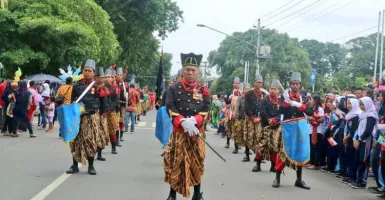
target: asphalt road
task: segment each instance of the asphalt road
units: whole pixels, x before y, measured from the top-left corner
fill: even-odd
[[[58,138],[58,133],[57,129],[51,134],[40,131],[36,131],[37,138],[33,139],[29,138],[27,133],[23,133],[19,138],[0,136],[0,200],[40,200],[44,199],[51,200],[103,200],[107,199],[122,200],[166,200],[170,189],[164,181],[163,162],[161,155],[162,151],[161,145],[154,135],[155,112],[151,111],[138,125],[135,134],[125,134],[124,138],[123,147],[118,148],[118,155],[112,155],[110,147],[105,148],[104,155],[106,162],[95,161],[95,167],[98,174],[94,176],[88,175],[86,167],[81,167],[79,174],[71,175],[63,174],[73,162],[69,151],[68,145]],[[306,200],[353,200],[374,199],[374,195],[367,190],[355,190],[346,185],[341,183],[339,179],[319,171],[304,170],[304,181],[311,186],[311,190],[307,191],[294,187],[295,171],[286,169],[281,181],[281,188],[275,189],[270,186],[276,174],[268,172],[270,165],[269,163],[262,165],[263,172],[257,173],[250,172],[255,162],[242,163],[243,153],[236,155],[232,154],[232,148],[224,149],[225,140],[209,131],[207,135],[207,141],[222,155],[228,160],[226,164],[207,148],[207,155],[205,163],[206,169],[202,184],[203,197],[207,200],[254,200],[258,199],[275,200],[281,199]],[[179,195],[177,199],[183,199]]]

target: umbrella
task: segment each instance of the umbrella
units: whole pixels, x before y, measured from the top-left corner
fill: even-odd
[[[42,82],[46,80],[49,80],[51,82],[56,82],[60,84],[64,83],[63,82],[63,81],[56,77],[48,74],[36,74],[34,75],[28,76],[27,79],[32,81],[32,80],[36,82]]]

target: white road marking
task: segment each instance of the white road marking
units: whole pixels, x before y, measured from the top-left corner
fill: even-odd
[[[64,173],[60,176],[45,188],[39,193],[30,200],[43,200],[50,194],[59,186],[67,179],[72,175]]]
[[[145,127],[147,122],[145,122],[141,121],[137,123],[136,126],[139,127]]]
[[[152,123],[152,128],[155,128],[156,127],[156,123]]]
[[[43,200],[48,196],[58,187],[72,175],[73,174],[68,174],[65,172],[50,184],[44,188],[44,189],[31,199],[32,200]],[[78,167],[80,168],[83,166],[79,163],[78,162]]]

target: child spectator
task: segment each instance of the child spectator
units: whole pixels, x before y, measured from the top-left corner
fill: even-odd
[[[46,132],[51,133],[53,132],[53,122],[55,114],[55,105],[54,100],[55,102],[55,97],[51,97],[47,100],[46,104],[47,118],[49,123],[49,127],[47,131],[46,129]]]

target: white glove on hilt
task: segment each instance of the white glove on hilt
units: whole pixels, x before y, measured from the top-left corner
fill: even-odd
[[[289,91],[287,90],[286,89],[283,93],[284,101],[286,102],[290,102],[290,100]]]
[[[182,122],[181,124],[185,132],[187,132],[190,136],[194,136],[195,134],[199,134],[199,130],[197,129],[195,125],[197,124],[197,122],[195,118],[193,117],[188,117],[190,118],[185,118],[181,120]]]
[[[295,107],[299,108],[303,105],[302,104],[296,101],[290,101],[290,105],[293,107]]]

